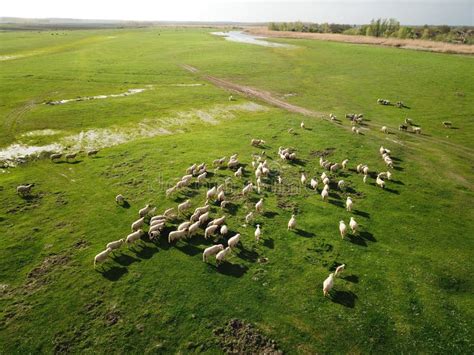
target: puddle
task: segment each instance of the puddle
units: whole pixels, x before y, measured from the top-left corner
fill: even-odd
[[[65,104],[71,102],[88,101],[90,100],[103,99],[121,97],[129,96],[144,92],[146,89],[142,88],[139,88],[135,89],[130,89],[126,91],[128,92],[117,94],[102,95],[92,96],[80,97],[73,99],[66,99],[54,101],[49,101],[43,104],[52,105],[56,105]]]
[[[211,32],[211,34],[225,37],[226,40],[236,42],[251,44],[269,47],[291,48],[295,48],[295,46],[291,45],[273,42],[269,42],[263,39],[267,37],[256,36],[250,35],[241,31],[230,31],[228,32]]]
[[[2,55],[4,56],[0,56],[0,61],[4,61],[11,60],[23,57],[23,55]]]
[[[128,125],[82,131],[77,134],[66,135],[55,142],[41,146],[35,145],[29,145],[20,141],[0,150],[0,167],[13,167],[30,158],[36,158],[54,153],[83,151],[106,148],[143,138],[147,138],[183,132],[178,128],[194,120],[198,120],[210,124],[216,124],[223,120],[235,118],[235,112],[250,112],[265,111],[269,108],[253,102],[247,102],[238,104],[226,105],[216,105],[206,110],[201,109],[179,112],[172,116],[146,119],[138,123]],[[67,134],[67,132],[56,130],[44,129],[24,133],[19,137],[29,137]]]
[[[205,84],[197,83],[194,83],[190,84],[172,84],[168,86],[181,87],[193,87],[202,86]]]

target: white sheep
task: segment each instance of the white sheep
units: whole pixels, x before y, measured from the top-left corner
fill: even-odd
[[[262,232],[260,228],[260,225],[258,224],[256,225],[256,229],[254,233],[254,235],[257,243],[258,241],[259,243],[260,238],[262,234]]]
[[[367,180],[368,175],[364,175],[363,178],[363,183],[365,184]]]
[[[237,178],[241,178],[243,174],[243,167],[239,167],[237,171],[234,174],[235,177]]]
[[[224,236],[228,233],[228,229],[227,224],[226,226],[225,224],[221,226],[220,230],[220,234],[223,236]]]
[[[342,219],[339,223],[339,229],[341,236],[342,239],[344,239],[345,234],[346,236],[347,229],[346,225]]]
[[[182,223],[177,227],[178,232],[179,231],[184,230],[187,230],[192,223],[193,222],[186,221]]]
[[[422,133],[421,131],[421,127],[413,127],[413,133],[417,134],[421,134]]]
[[[321,193],[321,196],[323,201],[327,201],[328,199],[329,194],[328,190],[324,189],[323,189]]]
[[[349,225],[351,229],[353,234],[355,234],[356,233],[358,228],[358,224],[355,220],[354,217],[351,217],[350,220]]]
[[[163,213],[164,216],[168,219],[172,217],[174,213],[174,208],[168,208],[170,209],[166,209]]]
[[[17,192],[20,196],[24,196],[28,195],[31,191],[31,190],[34,185],[35,184],[29,184],[27,185],[19,185],[16,190]]]
[[[323,184],[325,185],[329,185],[330,181],[331,180],[327,177],[326,176],[323,180]]]
[[[391,180],[392,174],[390,171],[387,171],[386,174],[388,180]]]
[[[136,231],[142,227],[143,227],[145,218],[143,217],[139,219],[132,223],[131,228],[132,231]]]
[[[198,183],[203,183],[207,176],[207,172],[203,172],[203,173],[197,176],[197,178],[196,178]]]
[[[352,197],[347,197],[346,202],[346,210],[350,212],[351,211],[352,211],[353,202],[351,198]]]
[[[337,184],[339,189],[342,191],[343,190],[345,185],[345,181],[343,180],[339,180]]]
[[[178,213],[182,213],[190,208],[191,208],[191,203],[189,199],[184,202],[178,205]]]
[[[148,203],[145,207],[139,210],[139,216],[142,217],[146,216],[151,209],[151,205],[149,204]]]
[[[217,190],[215,186],[213,187],[207,191],[206,196],[207,200],[212,200],[217,194]]]
[[[200,225],[200,222],[198,221],[189,226],[188,231],[188,238],[192,237],[197,231]]]
[[[153,241],[154,240],[158,237],[160,236],[161,232],[159,231],[150,231],[148,232],[149,238],[149,239]]]
[[[364,175],[368,175],[369,171],[369,170],[368,166],[364,166],[362,170],[362,171]]]
[[[345,270],[345,264],[341,264],[343,265],[339,265],[336,269],[334,275],[336,277],[340,274]]]
[[[115,199],[116,203],[120,205],[124,204],[125,201],[125,197],[121,194],[120,194],[116,196]]]
[[[340,168],[340,164],[338,163],[336,163],[330,166],[330,170],[331,172],[335,172],[339,170]]]
[[[303,129],[305,129],[305,125],[303,121],[300,123],[300,128]]]
[[[108,248],[107,249],[101,252],[95,256],[94,261],[94,269],[96,268],[96,264],[99,263],[103,262],[107,259],[108,255],[112,252],[112,249]]]
[[[318,183],[317,179],[313,178],[312,178],[310,182],[311,187],[314,189],[316,189],[318,184]]]
[[[238,232],[236,235],[230,238],[229,237],[228,243],[228,247],[231,248],[231,249],[236,247],[240,240],[240,236],[241,236]]]
[[[255,209],[257,213],[262,213],[263,211],[263,199],[260,199],[255,205]]]
[[[176,240],[179,240],[185,238],[187,233],[187,230],[177,230],[169,233],[168,238],[168,242],[170,243]]]
[[[208,257],[216,254],[220,251],[224,250],[224,246],[221,244],[217,244],[219,245],[214,245],[205,249],[203,252],[203,262],[206,262]]]
[[[378,176],[377,175],[376,184],[376,185],[382,188],[386,187],[385,186],[385,181]]]
[[[192,174],[196,169],[197,168],[197,164],[196,163],[186,169],[186,173],[188,174]]]
[[[168,197],[174,193],[177,189],[177,188],[178,187],[174,186],[169,188],[166,190],[166,196]]]
[[[245,217],[245,221],[248,225],[250,223],[254,216],[254,212],[249,212]]]
[[[247,194],[251,192],[253,188],[253,184],[250,182],[249,184],[245,186],[242,190],[242,195],[246,196]]]
[[[382,126],[381,131],[386,134],[390,133],[388,131],[388,130],[387,126]]]
[[[334,274],[332,273],[324,280],[323,285],[323,292],[324,296],[328,296],[329,294],[329,293],[333,287],[334,283]]]
[[[106,245],[106,249],[111,249],[112,251],[118,249],[122,246],[125,241],[123,238],[118,240],[110,242]]]
[[[346,159],[342,161],[341,165],[344,170],[345,170],[349,161],[350,160]]]
[[[277,179],[278,184],[282,184],[282,179],[280,175],[279,176],[278,174]]]
[[[302,172],[300,180],[302,185],[305,185],[307,179],[305,174],[303,173]]]
[[[288,223],[288,230],[294,230],[296,227],[296,219],[294,214],[293,213]]]
[[[322,173],[320,178],[322,179],[320,180],[323,180],[327,178],[327,176],[325,172]]]
[[[209,225],[215,225],[219,226],[223,224],[225,222],[226,218],[225,214],[224,216],[223,216],[219,218],[217,218],[210,222]]]
[[[209,225],[205,230],[205,236],[204,234],[205,239],[206,239],[211,236],[214,235],[219,227],[219,225]]]
[[[218,265],[221,264],[230,253],[232,248],[228,247],[223,250],[219,251],[216,255],[216,262]]]
[[[131,244],[139,240],[143,234],[144,233],[143,230],[139,229],[138,230],[126,236],[125,240],[127,244]]]
[[[199,215],[199,221],[200,225],[203,225],[209,218],[209,212],[207,212],[203,213],[200,217]]]

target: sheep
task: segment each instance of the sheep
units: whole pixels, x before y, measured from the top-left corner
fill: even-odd
[[[327,177],[326,176],[323,180],[323,184],[325,185],[329,185],[330,179]]]
[[[215,234],[215,233],[219,227],[219,225],[209,225],[205,230],[205,236],[204,234],[205,239],[206,239],[211,236]]]
[[[342,219],[339,223],[339,229],[341,236],[342,239],[344,239],[344,237],[347,231],[347,228],[343,220]]]
[[[336,163],[330,166],[330,170],[331,172],[335,172],[340,169],[340,164],[338,163]]]
[[[353,234],[355,234],[358,228],[358,224],[355,220],[354,217],[351,217],[350,220],[349,225],[351,229]]]
[[[219,192],[219,193],[217,197],[217,201],[224,201],[225,199],[225,195],[224,191],[223,191]]]
[[[207,200],[212,200],[217,194],[217,190],[215,186],[213,187],[207,191],[206,196]]]
[[[325,172],[322,173],[320,178],[322,179],[320,180],[325,180],[323,179],[327,178],[327,176]]]
[[[210,222],[209,225],[216,225],[220,226],[221,225],[225,222],[226,217],[225,215],[219,218],[217,218]]]
[[[388,180],[391,180],[392,174],[390,171],[387,171],[386,174]]]
[[[300,179],[302,185],[304,186],[306,182],[307,179],[305,174],[303,173],[302,172]]]
[[[225,236],[228,232],[228,228],[225,224],[221,226],[220,231],[219,231],[222,236]]]
[[[351,211],[352,211],[353,202],[351,198],[349,197],[347,197],[346,202],[346,210],[350,212]]]
[[[232,168],[236,167],[240,164],[238,160],[236,158],[235,160],[231,160],[227,163],[227,167],[231,169]]]
[[[149,223],[150,221],[150,225],[158,222],[161,223],[167,220],[166,216],[162,215],[157,215],[152,217],[151,216]]]
[[[66,160],[69,161],[71,159],[75,159],[78,153],[79,152],[74,152],[76,153],[70,153],[65,155]]]
[[[125,240],[127,244],[131,244],[139,240],[143,234],[144,233],[143,230],[139,229],[134,232],[126,236]]]
[[[413,123],[412,119],[408,118],[405,118],[405,124],[412,126],[413,124]]]
[[[243,174],[243,168],[241,167],[239,167],[237,171],[234,174],[235,177],[237,178],[241,178]]]
[[[303,129],[305,129],[305,125],[303,121],[300,123],[300,128]]]
[[[342,168],[343,169],[345,170],[349,161],[350,160],[347,159],[343,160],[341,164]]]
[[[157,232],[161,232],[163,229],[165,225],[164,223],[159,223],[161,224],[157,224],[150,226],[148,233],[150,237],[152,233]]]
[[[252,139],[251,141],[251,145],[257,147],[258,147],[265,144],[265,141],[261,139]]]
[[[323,189],[322,193],[321,191],[321,196],[323,201],[327,201],[328,200],[329,192],[325,189]]]
[[[260,225],[258,224],[256,225],[256,229],[254,233],[254,235],[257,243],[258,242],[259,242],[262,232],[261,233]]]
[[[363,164],[358,164],[356,168],[357,173],[360,173],[362,169],[364,166]]]
[[[421,134],[421,127],[413,127],[413,133],[417,134]]]
[[[186,169],[186,174],[191,174],[196,170],[197,166],[197,165],[195,162],[194,164]]]
[[[255,176],[257,179],[260,178],[262,174],[262,170],[259,168],[258,167],[255,171]]]
[[[257,213],[262,213],[263,211],[263,199],[260,199],[255,205],[255,209]]]
[[[383,133],[388,134],[389,133],[388,130],[387,126],[382,126],[381,131]]]
[[[174,208],[170,208],[166,210],[165,210],[163,214],[167,219],[171,218],[172,217],[174,212]]]
[[[34,185],[35,184],[30,184],[26,185],[21,185],[17,186],[16,190],[18,194],[18,195],[22,196],[26,196],[30,194],[31,190]]]
[[[354,125],[351,130],[352,130],[352,133],[356,133],[357,135],[357,129]]]
[[[196,219],[196,221],[198,217],[204,213],[208,212],[210,209],[210,205],[206,202],[205,206],[196,208],[193,215],[193,217],[195,213],[197,215]]]
[[[254,185],[250,182],[249,184],[245,186],[242,190],[242,195],[246,196],[251,190],[252,192],[253,186]]]
[[[168,197],[174,193],[177,189],[177,188],[178,187],[174,186],[169,188],[166,190],[166,196]]]
[[[220,251],[224,250],[224,246],[222,244],[218,244],[207,248],[203,251],[203,262],[206,262],[208,257],[216,254]]]
[[[123,239],[121,239],[114,241],[111,242],[106,245],[106,249],[111,249],[111,251],[118,249],[122,246],[125,241],[125,239],[121,238]]]
[[[281,176],[279,175],[278,174],[277,179],[278,184],[282,184],[283,181]]]
[[[327,162],[323,165],[324,169],[325,169],[329,170],[332,164],[332,163],[328,161],[329,162]]]
[[[201,216],[200,215],[198,220],[201,225],[205,223],[209,218],[209,212],[205,212],[207,213],[203,213]]]
[[[369,171],[369,170],[368,166],[364,166],[362,170],[362,171],[364,175],[368,175]]]
[[[178,213],[182,213],[187,210],[191,207],[191,203],[189,199],[184,202],[178,205]]]
[[[245,221],[248,225],[249,224],[251,220],[252,220],[254,216],[254,212],[249,212],[245,217]]]
[[[294,230],[296,227],[296,219],[294,214],[293,213],[288,223],[288,230]]]
[[[316,190],[318,183],[317,179],[313,178],[312,178],[310,182],[311,187],[315,190]]]
[[[105,261],[110,253],[112,252],[112,249],[108,248],[107,249],[101,252],[94,257],[94,270],[96,267],[97,263],[100,263]]]
[[[143,227],[145,218],[143,217],[139,219],[132,223],[131,228],[132,231],[136,231]]]
[[[216,255],[216,261],[217,265],[221,264],[230,253],[232,248],[228,247],[223,250],[219,251]]]
[[[442,123],[444,128],[451,128],[452,126],[452,122],[450,121],[443,121]]]
[[[230,95],[228,99],[228,101],[234,101],[235,100],[233,96],[234,95]]]
[[[139,210],[139,216],[142,217],[146,216],[151,209],[151,205],[149,204],[148,203],[145,207]]]
[[[402,131],[407,131],[408,127],[408,126],[404,124],[400,124],[402,125],[399,125],[399,130]]]
[[[207,176],[207,172],[203,172],[202,174],[198,175],[196,179],[198,183],[203,183],[205,179]]]
[[[54,161],[61,158],[62,156],[62,154],[60,153],[54,153],[50,155],[50,156],[51,161],[55,162]]]
[[[121,194],[120,194],[116,196],[115,199],[116,203],[120,205],[124,204],[125,202],[125,197]]]
[[[188,238],[192,237],[197,231],[200,225],[200,222],[198,221],[189,226],[188,231]]]
[[[148,232],[149,238],[152,241],[159,237],[161,232],[159,231],[150,231]]]
[[[368,175],[364,175],[363,178],[363,183],[366,184],[367,179]]]
[[[323,192],[324,191],[330,192],[329,191],[330,188],[328,184],[325,184],[323,188]]]
[[[223,157],[219,159],[215,159],[213,162],[213,166],[218,168],[219,167],[223,165],[225,163],[226,157]]]
[[[382,179],[378,176],[377,175],[376,184],[376,185],[382,188],[386,187],[385,186],[385,183],[383,179]]]
[[[229,239],[227,243],[228,243],[228,247],[231,248],[231,249],[236,247],[240,240],[240,236],[241,236],[238,232],[236,235],[230,238]]]
[[[192,222],[187,221],[182,223],[177,227],[177,229],[178,231],[183,230],[187,230],[191,224]]]
[[[343,191],[345,183],[344,180],[339,180],[337,184],[339,189],[342,191]]]
[[[339,265],[336,269],[334,275],[336,277],[340,274],[345,270],[345,264],[341,264],[343,265]]]
[[[329,295],[329,293],[333,287],[334,283],[334,274],[332,273],[324,280],[323,285],[323,293],[325,297]]]
[[[176,230],[178,231],[173,231],[169,233],[168,238],[168,242],[170,243],[176,240],[178,240],[183,238],[186,236],[187,230]]]

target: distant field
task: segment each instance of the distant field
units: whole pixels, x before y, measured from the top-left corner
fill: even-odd
[[[0,158],[14,151],[49,146],[70,152],[80,149],[102,148],[95,159],[81,153],[77,161],[52,163],[47,157],[0,170],[0,353],[75,352],[160,353],[223,352],[214,331],[235,317],[252,323],[286,353],[447,353],[464,354],[473,353],[473,237],[474,69],[472,57],[323,41],[282,39],[275,41],[293,44],[296,48],[271,48],[230,42],[210,34],[213,29],[148,28],[116,30],[0,32]],[[229,176],[233,182],[225,191],[232,204],[225,212],[213,204],[211,216],[226,214],[230,231],[242,234],[242,243],[223,266],[202,263],[202,250],[213,243],[204,239],[202,229],[193,239],[169,245],[164,234],[157,243],[145,238],[129,250],[125,247],[104,264],[104,272],[93,271],[93,258],[110,241],[125,237],[143,205],[153,203],[160,212],[190,198],[193,209],[205,203],[206,186],[194,185],[167,199],[165,189],[174,184],[191,164],[202,162],[209,165],[209,183],[220,184]],[[207,80],[211,76],[266,92],[279,99],[324,115],[336,114],[340,123],[284,111],[256,98],[232,93],[235,101],[228,101],[230,93]],[[300,185],[300,173],[319,178],[324,170],[318,165],[321,153],[336,163],[349,158],[349,170],[332,175],[329,202],[321,201],[321,180],[317,192]],[[253,192],[247,201],[239,193],[246,181],[256,181],[250,160],[264,149],[272,172],[261,194]],[[385,191],[375,186],[375,175],[387,169],[378,151],[381,145],[391,150],[395,165]],[[246,175],[239,181],[229,169],[213,170],[212,160],[238,153]],[[337,279],[331,298],[322,297],[322,283],[335,266],[345,262],[347,270]],[[361,226],[360,234],[340,238],[337,225],[342,218],[347,223],[352,215]],[[361,135],[352,134],[345,113],[364,113]],[[266,211],[246,226],[244,217],[263,196]],[[295,148],[299,160],[291,165],[277,156],[279,146]],[[422,136],[396,129],[407,116],[422,128]],[[31,196],[23,199],[15,193],[21,183],[36,183]],[[357,164],[367,163],[371,174],[366,184],[354,170]],[[405,103],[409,108],[377,105],[377,97]],[[295,212],[299,231],[287,231],[287,221]],[[129,208],[117,206],[113,198],[120,193],[127,197]],[[263,240],[256,244],[254,236],[255,224],[262,225]],[[348,195],[354,200],[354,212],[347,212],[343,206]],[[267,141],[262,149],[249,146],[253,137]],[[132,89],[145,89],[128,96],[84,99],[126,93]],[[47,102],[79,98],[83,100],[50,106]],[[334,184],[343,178],[348,188],[340,192]],[[277,174],[282,175],[284,188],[273,185]],[[183,63],[200,69],[196,74],[183,69]],[[167,226],[168,232],[185,219],[180,217]],[[389,126],[390,135],[379,132],[382,125]],[[452,129],[443,128],[442,121],[452,121]],[[304,120],[307,130],[298,128]]]

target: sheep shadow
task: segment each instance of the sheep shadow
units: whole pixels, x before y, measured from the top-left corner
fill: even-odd
[[[82,160],[75,160],[73,161],[65,161],[65,163],[73,165],[78,164],[82,162]]]
[[[349,282],[354,283],[358,283],[359,281],[359,277],[356,275],[347,275],[349,276],[344,276],[340,278],[342,279]]]
[[[26,195],[19,195],[21,199],[27,202],[33,202],[41,199],[41,195],[39,194],[30,194]]]
[[[241,247],[240,246],[239,251],[236,255],[240,258],[247,261],[252,262],[256,262],[258,259],[259,255],[256,251],[247,249],[243,248],[245,247]]]
[[[329,203],[334,205],[338,207],[344,208],[345,207],[343,202],[339,200],[335,199],[328,199]]]
[[[277,212],[269,211],[265,212],[264,211],[263,216],[266,218],[273,218],[278,215],[280,215]]]
[[[244,265],[234,264],[227,261],[224,261],[223,263],[217,266],[214,266],[215,270],[220,273],[224,275],[230,276],[238,278],[242,277],[248,270],[248,267]]]
[[[350,308],[354,308],[357,297],[353,292],[349,291],[335,291],[331,296],[331,298],[332,302],[337,303],[343,306]]]
[[[110,281],[117,281],[129,271],[124,267],[121,267],[113,266],[112,267],[108,269],[103,271],[99,271],[103,277],[109,280]]]
[[[392,183],[399,185],[405,185],[402,181],[398,180],[391,180]]]
[[[156,247],[151,247],[147,245],[144,246],[144,247],[135,253],[136,256],[141,259],[150,259],[153,255],[159,251],[159,249],[155,246]]]
[[[361,232],[358,234],[363,238],[367,240],[372,242],[376,242],[377,241],[375,237],[374,237],[372,233],[365,231]]]
[[[405,169],[399,166],[394,166],[393,169],[398,171],[402,171]]]
[[[385,186],[384,190],[389,192],[393,194],[399,195],[400,194],[398,190],[393,189],[386,187]]]
[[[296,228],[296,234],[298,234],[300,236],[307,238],[311,238],[316,237],[315,233],[310,232],[306,231],[303,230],[298,228],[297,230]]]
[[[135,262],[141,261],[140,260],[134,257],[127,254],[119,254],[118,256],[112,255],[112,260],[123,266],[128,266]]]
[[[231,202],[229,203],[228,203],[224,209],[225,210],[230,214],[235,216],[237,213],[240,206]]]
[[[131,207],[130,203],[128,201],[124,201],[121,205],[118,205],[123,208],[128,209]]]
[[[340,198],[339,194],[333,192],[329,192],[329,197],[332,197],[334,199],[340,199]]]
[[[186,254],[190,256],[194,256],[202,253],[202,250],[194,245],[192,244],[187,243],[184,245],[180,245],[176,244],[175,247],[177,249]]]
[[[370,219],[370,214],[367,212],[366,212],[359,210],[354,210],[353,212],[355,215],[369,219]]]
[[[367,247],[367,242],[359,235],[354,235],[350,234],[346,236],[351,243],[365,247]]]
[[[274,240],[271,238],[267,238],[263,239],[263,246],[268,248],[270,249],[274,249]]]
[[[288,161],[290,165],[293,165],[302,166],[302,167],[306,166],[306,162],[300,159],[296,158],[297,159],[291,160]]]

